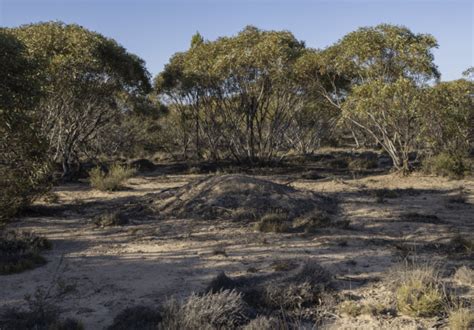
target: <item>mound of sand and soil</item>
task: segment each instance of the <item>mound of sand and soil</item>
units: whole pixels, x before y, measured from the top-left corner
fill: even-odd
[[[286,185],[280,184],[250,176],[231,174],[233,175],[212,176],[199,179],[182,187],[166,191],[161,194],[159,200],[154,202],[161,215],[188,218],[211,219],[219,218],[234,219],[251,218],[256,219],[266,214],[273,213],[285,214],[289,220],[310,212],[330,212],[334,210],[334,201],[324,196],[308,191],[301,191]]]

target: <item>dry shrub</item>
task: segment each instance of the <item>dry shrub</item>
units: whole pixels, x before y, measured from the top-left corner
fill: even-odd
[[[270,213],[264,215],[255,225],[255,229],[262,232],[267,232],[284,233],[290,230],[288,215],[283,213]]]
[[[285,321],[275,317],[259,316],[258,317],[252,320],[246,325],[243,328],[243,330],[267,330],[282,329],[286,329],[290,327],[285,327],[286,323]]]
[[[127,166],[116,164],[111,167],[107,173],[103,171],[100,167],[96,167],[89,172],[90,179],[90,183],[93,188],[103,191],[112,191],[117,190],[121,188],[124,181],[131,177],[135,174],[135,170]]]
[[[6,274],[17,273],[26,270],[35,268],[46,263],[46,261],[40,254],[41,251],[51,248],[51,243],[45,238],[40,237],[28,232],[20,232],[8,231],[0,234],[0,274]]]
[[[157,329],[158,325],[162,320],[161,313],[157,310],[154,309],[147,306],[133,306],[125,309],[118,314],[114,319],[112,324],[107,328],[110,330],[152,330]]]
[[[458,268],[455,273],[453,279],[462,285],[469,285],[474,286],[474,270],[471,269],[465,266],[461,266],[463,267]]]
[[[450,312],[448,322],[450,330],[467,330],[474,329],[474,311],[467,308],[460,308]]]
[[[122,226],[128,224],[128,220],[125,215],[118,211],[113,211],[109,212],[106,212],[94,218],[94,222],[97,226],[101,227],[116,226]]]
[[[454,252],[466,253],[470,253],[474,252],[474,239],[471,237],[465,237],[459,234],[452,238],[449,245]]]
[[[184,301],[180,303],[175,300],[171,300],[166,303],[163,309],[163,321],[159,328],[166,329],[232,329],[243,325],[247,323],[249,319],[249,309],[243,299],[241,294],[234,290],[224,290],[214,293],[212,292],[202,295],[193,294]]]
[[[378,164],[376,158],[357,158],[349,161],[348,164],[349,169],[353,171],[362,171],[377,168]]]
[[[47,294],[41,290],[37,290],[33,296],[26,297],[28,304],[28,309],[24,310],[17,308],[7,308],[0,313],[0,329],[10,330],[17,329],[51,330],[80,330],[85,329],[79,320],[69,318],[65,319],[61,318],[60,312],[58,307],[50,303]]]
[[[283,280],[280,279],[269,283],[264,287],[264,300],[266,305],[271,308],[290,310],[299,309],[318,303],[321,294],[331,286],[331,275],[322,267],[318,264],[310,261],[305,264],[298,273]]]

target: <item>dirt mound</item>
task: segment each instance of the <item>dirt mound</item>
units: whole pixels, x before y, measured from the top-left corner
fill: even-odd
[[[309,212],[316,210],[323,210],[327,211],[333,208],[333,202],[326,197],[307,191],[300,191],[288,186],[249,176],[241,175],[224,175],[222,176],[213,176],[202,178],[176,189],[163,192],[156,204],[161,214],[168,216],[209,219],[218,218],[247,219],[255,219],[269,213],[285,213],[289,220]]]

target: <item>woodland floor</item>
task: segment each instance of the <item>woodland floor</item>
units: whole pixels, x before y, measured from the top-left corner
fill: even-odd
[[[123,206],[139,204],[142,196],[169,188],[178,187],[204,175],[193,175],[174,171],[172,166],[161,166],[156,171],[135,177],[127,181],[125,189],[114,192],[101,192],[91,189],[87,182],[60,185],[54,188],[60,200],[53,204],[39,202],[33,212],[10,224],[10,228],[32,231],[51,240],[54,248],[43,255],[49,262],[44,266],[18,274],[1,276],[0,307],[25,305],[25,295],[32,294],[39,288],[49,291],[52,298],[61,308],[64,315],[81,319],[86,329],[100,329],[110,324],[115,315],[126,307],[141,304],[159,304],[171,296],[185,297],[194,291],[201,291],[221,270],[231,277],[252,274],[267,274],[275,272],[275,261],[289,261],[296,267],[309,259],[315,260],[335,276],[339,293],[357,296],[362,301],[384,301],[391,298],[385,285],[380,280],[391,267],[402,260],[418,259],[440,264],[446,276],[450,276],[460,265],[474,266],[472,255],[453,254],[442,248],[457,234],[473,237],[474,229],[474,183],[472,179],[457,180],[414,174],[408,177],[376,171],[359,175],[342,170],[320,169],[322,178],[317,180],[303,179],[299,171],[259,173],[258,177],[336,198],[339,203],[336,218],[351,221],[348,228],[326,228],[314,234],[284,234],[256,232],[250,223],[225,220],[165,219],[152,215],[135,218],[126,226],[100,228],[91,220],[96,216]],[[356,318],[337,314],[327,328],[408,328],[441,326],[438,319],[414,319],[406,317],[376,317],[364,315]],[[381,189],[397,189],[394,197],[377,200],[376,192]],[[463,203],[453,203],[452,198],[460,193],[461,188],[466,199]],[[408,213],[436,216],[416,219],[407,217]],[[473,296],[472,286],[465,294]]]

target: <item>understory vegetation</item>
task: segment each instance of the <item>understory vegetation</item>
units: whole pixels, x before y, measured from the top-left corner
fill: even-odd
[[[380,149],[390,160],[390,166],[405,175],[422,164],[425,172],[457,178],[472,173],[472,162],[467,159],[472,150],[473,88],[471,69],[466,70],[465,78],[448,82],[439,82],[440,75],[434,62],[433,49],[437,47],[436,39],[428,34],[417,34],[402,26],[383,24],[373,27],[364,27],[348,34],[332,45],[322,50],[311,49],[288,31],[264,31],[250,25],[234,36],[208,40],[198,33],[193,36],[188,50],[173,55],[163,71],[152,80],[143,61],[113,40],[77,25],[58,22],[47,22],[0,30],[2,84],[1,96],[0,184],[3,193],[0,199],[0,218],[5,221],[49,189],[53,180],[76,180],[87,175],[84,169],[89,161],[100,164],[136,157],[212,162],[231,161],[252,166],[282,162],[288,155],[309,155],[324,146],[351,146]],[[115,190],[131,173],[128,169],[113,167],[108,175],[97,169],[90,171],[92,185],[101,190]],[[333,165],[360,171],[378,167],[375,159],[359,159]]]
[[[13,304],[8,301],[0,305],[0,329],[84,329],[79,318],[108,314],[100,320],[106,329],[307,329],[375,319],[378,326],[417,325],[469,329],[474,327],[472,290],[474,286],[472,221],[464,215],[472,211],[472,177],[474,169],[474,68],[470,68],[456,81],[443,81],[434,60],[436,37],[389,24],[358,28],[324,49],[314,49],[288,31],[263,30],[249,25],[235,35],[208,40],[198,33],[191,37],[189,48],[172,56],[161,72],[152,78],[143,61],[112,39],[75,24],[46,22],[0,29],[0,274],[14,283],[9,290],[25,289],[15,276],[36,280],[37,270],[54,283],[45,290],[41,286],[23,307],[2,308]],[[75,283],[61,282],[56,275],[66,254],[71,258],[69,280],[83,283],[75,297],[66,295],[76,290]],[[158,296],[168,284],[166,276],[175,276],[180,281],[179,295]],[[125,281],[127,298],[119,301],[96,299],[98,294],[117,297]],[[141,270],[153,272],[153,287],[141,283]],[[95,307],[76,310],[75,302],[92,300]],[[115,266],[130,272],[113,283]],[[89,279],[88,274],[98,267],[103,274]],[[397,177],[403,182],[399,185],[389,184]],[[76,271],[84,260],[88,268]],[[11,302],[19,296],[9,292]],[[212,266],[212,274],[201,269]],[[359,296],[361,286],[368,290]]]

